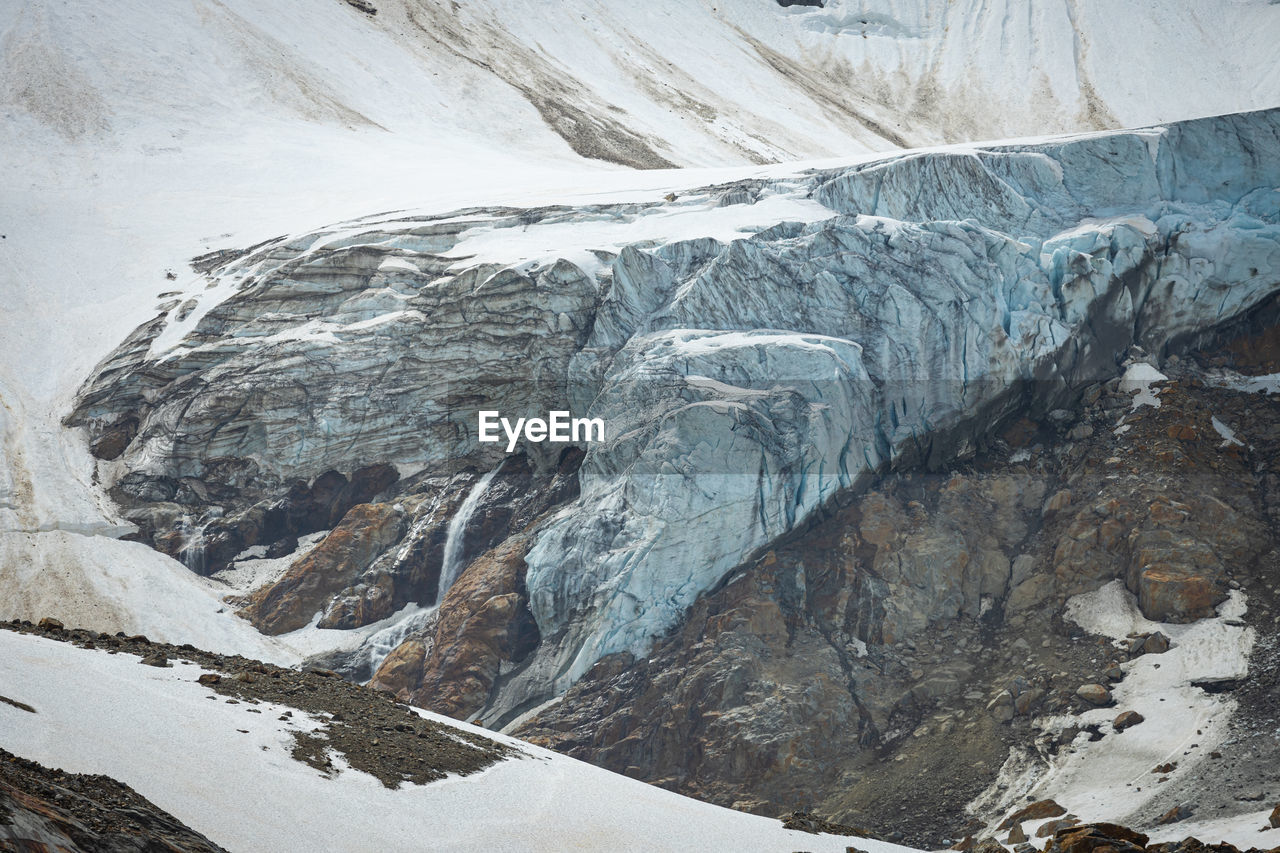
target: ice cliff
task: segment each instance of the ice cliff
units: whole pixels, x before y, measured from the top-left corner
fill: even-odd
[[[106,484],[154,525],[176,524],[179,511],[218,516],[325,472],[390,462],[403,474],[453,465],[491,471],[504,454],[475,440],[478,408],[524,417],[562,408],[607,420],[607,441],[586,446],[576,501],[536,523],[525,582],[543,646],[510,688],[511,704],[566,687],[603,655],[624,649],[638,653],[747,556],[812,518],[829,499],[889,465],[945,463],[982,447],[991,424],[1016,413],[1049,410],[1089,383],[1112,376],[1130,346],[1166,352],[1247,311],[1280,288],[1280,109],[1033,143],[914,152],[856,166],[698,189],[665,200],[589,207],[470,209],[444,217],[385,214],[200,260],[201,279],[164,314],[141,327],[94,371],[67,422],[88,428]],[[536,468],[553,468],[562,445],[523,446]]]

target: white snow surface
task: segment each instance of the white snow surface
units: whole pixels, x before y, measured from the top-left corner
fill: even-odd
[[[1220,446],[1224,448],[1233,445],[1243,447],[1245,442],[1240,441],[1234,430],[1214,416],[1211,419],[1212,426],[1223,440]]]
[[[0,693],[37,709],[35,715],[0,702],[0,725],[9,751],[70,772],[103,773],[121,781],[230,851],[468,851],[795,851],[845,851],[849,838],[785,831],[779,821],[704,804],[493,732],[484,734],[516,748],[518,755],[475,774],[392,790],[335,757],[341,772],[331,779],[290,757],[291,731],[316,729],[318,721],[296,710],[289,722],[277,719],[285,706],[228,704],[194,681],[203,669],[181,662],[164,669],[140,665],[137,656],[82,649],[36,636],[0,631]],[[858,838],[858,847],[872,853],[898,853],[909,848]],[[460,729],[458,721],[421,711],[422,716]]]
[[[1144,362],[1135,362],[1127,367],[1120,381],[1119,389],[1122,394],[1129,394],[1133,396],[1132,410],[1135,410],[1143,406],[1160,407],[1159,390],[1153,387],[1156,383],[1167,380],[1167,377],[1152,365]]]
[[[1227,369],[1223,369],[1209,374],[1206,378],[1206,382],[1211,385],[1247,393],[1264,393],[1268,395],[1280,392],[1280,373],[1267,374],[1254,376],[1241,374]]]
[[[1271,828],[1268,819],[1272,811],[1268,809],[1228,818],[1197,820],[1193,819],[1162,827],[1157,827],[1148,832],[1150,844],[1179,841],[1191,837],[1210,843],[1226,842],[1244,850],[1254,849],[1267,850],[1280,846],[1280,828]]]
[[[1068,601],[1065,616],[1088,632],[1120,641],[1133,634],[1161,631],[1172,640],[1169,652],[1144,655],[1122,664],[1125,679],[1111,687],[1116,706],[1036,720],[1039,727],[1055,733],[1069,726],[1099,725],[1104,737],[1095,743],[1083,732],[1048,765],[1013,756],[1003,769],[1001,781],[1009,786],[1005,800],[1010,807],[1025,805],[1025,797],[1054,800],[1085,822],[1106,821],[1135,826],[1135,815],[1162,791],[1152,768],[1173,761],[1177,766],[1169,780],[1195,774],[1196,765],[1223,741],[1235,702],[1228,694],[1211,694],[1192,686],[1192,681],[1245,678],[1255,633],[1238,619],[1246,612],[1245,594],[1236,590],[1218,609],[1218,617],[1183,625],[1151,622],[1142,616],[1132,595],[1119,580]],[[1246,826],[1248,818],[1237,818],[1192,831],[1185,822],[1170,828],[1161,840],[1195,835],[1205,842],[1217,842],[1227,826]],[[1125,710],[1136,710],[1145,722],[1115,734],[1110,723]],[[1042,821],[1027,821],[1023,827],[1031,836]],[[1245,841],[1243,847],[1263,846],[1257,839]]]

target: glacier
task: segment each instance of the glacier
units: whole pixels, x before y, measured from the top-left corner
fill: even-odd
[[[1130,348],[1170,354],[1280,292],[1280,109],[1034,142],[935,149],[855,165],[738,182],[626,203],[528,208],[470,208],[446,215],[380,214],[210,258],[186,295],[128,338],[87,380],[67,423],[87,428],[96,448],[113,435],[119,454],[99,462],[99,477],[136,513],[175,514],[185,502],[228,517],[297,480],[387,461],[403,473],[443,466],[495,469],[502,451],[475,441],[475,412],[482,407],[521,417],[560,408],[606,420],[606,442],[584,446],[578,498],[538,524],[526,561],[529,601],[543,641],[534,660],[505,686],[507,708],[563,690],[603,655],[626,650],[639,655],[697,599],[755,552],[820,515],[828,502],[891,466],[941,465],[981,450],[993,425],[1022,412],[1045,413],[1118,372]],[[534,467],[554,467],[559,448],[524,445]]]

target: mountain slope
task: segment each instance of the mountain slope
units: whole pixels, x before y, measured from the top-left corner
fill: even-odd
[[[479,772],[390,788],[368,773],[353,769],[341,753],[321,747],[322,772],[295,756],[295,735],[332,725],[366,725],[359,701],[372,708],[390,708],[386,699],[368,693],[345,711],[348,722],[335,723],[331,713],[301,712],[314,698],[230,702],[195,680],[214,666],[182,663],[183,649],[164,649],[177,660],[166,668],[141,665],[133,646],[116,654],[0,629],[0,679],[7,697],[34,710],[0,702],[7,747],[20,755],[73,772],[103,773],[123,782],[216,843],[234,851],[395,850],[562,850],[566,849],[752,851],[845,850],[850,839],[785,830],[780,822],[706,805],[494,733],[483,733],[446,718],[396,707],[398,717],[456,730],[455,739],[502,744],[508,757]],[[858,846],[873,853],[894,853],[907,848],[859,838]],[[222,665],[227,678],[246,671],[246,661],[226,660]],[[391,749],[395,731],[380,734]],[[303,687],[317,676],[296,676]]]

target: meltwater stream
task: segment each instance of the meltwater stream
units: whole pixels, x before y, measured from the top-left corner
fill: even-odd
[[[420,607],[411,604],[406,607],[403,615],[399,620],[369,636],[362,644],[361,651],[366,656],[369,676],[373,675],[391,652],[407,639],[425,627],[438,608],[434,604],[428,607]]]

